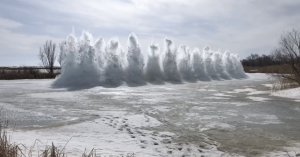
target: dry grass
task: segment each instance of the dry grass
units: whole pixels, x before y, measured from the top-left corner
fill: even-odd
[[[25,155],[23,151],[24,150],[26,150],[26,147],[23,145],[18,144],[11,142],[7,132],[6,129],[7,125],[8,127],[8,123],[9,122],[5,121],[6,122],[0,121],[0,157],[33,157],[32,152],[33,152],[32,147],[29,151],[28,155]],[[38,155],[38,157],[65,157],[66,155],[64,152],[64,147],[62,150],[58,149],[52,142],[52,145],[50,146],[46,146],[46,148],[42,151],[41,155]],[[84,156],[87,157],[93,157],[91,156]]]
[[[244,68],[245,72],[250,73],[271,73],[275,74],[273,73],[280,74],[288,74],[292,73],[292,69],[291,69],[290,65],[284,64],[286,65],[278,65],[264,66],[260,67],[244,66]]]
[[[11,142],[9,139],[9,137],[6,130],[2,128],[0,130],[0,157],[36,157],[34,156],[41,157],[66,157],[65,149],[60,149],[57,147],[52,143],[52,145],[48,146],[43,150],[41,154],[36,155],[32,155],[32,152],[35,150],[29,150],[29,152],[26,156],[26,154],[24,154],[23,150],[26,150],[26,147],[22,145],[21,146]],[[92,151],[89,153],[83,153],[82,157],[94,157],[97,155]]]
[[[0,157],[17,157],[21,156],[21,150],[19,146],[10,142],[8,137],[6,131],[4,131],[1,127],[0,130]]]
[[[284,78],[277,75],[273,75],[272,74],[273,78],[275,78],[273,83],[272,90],[273,91],[275,91],[287,89],[299,87],[299,84],[289,79]]]
[[[6,68],[0,67],[0,80],[7,80],[24,79],[46,79],[55,78],[58,74],[57,72],[53,74],[45,73],[47,72],[41,72],[46,69],[34,68],[29,67],[11,68]]]
[[[63,149],[61,150],[59,150],[52,142],[52,145],[51,146],[47,146],[46,148],[42,153],[41,157],[64,157],[67,155],[65,154]]]

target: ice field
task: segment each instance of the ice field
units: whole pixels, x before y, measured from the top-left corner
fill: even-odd
[[[124,155],[133,153],[137,156],[216,156],[286,156],[288,151],[292,157],[299,151],[300,135],[300,111],[299,100],[272,96],[269,77],[263,74],[248,74],[249,78],[218,81],[201,81],[193,83],[154,85],[148,84],[136,87],[129,87],[125,84],[115,88],[107,88],[100,86],[79,90],[68,90],[68,88],[52,88],[53,80],[26,80],[0,81],[0,94],[1,116],[9,120],[11,140],[24,144],[29,148],[33,146],[43,150],[44,145],[54,143],[62,148],[67,143],[66,150],[70,156],[79,156],[86,150],[96,149],[98,155]]]

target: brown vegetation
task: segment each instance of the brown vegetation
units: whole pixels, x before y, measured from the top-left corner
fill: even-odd
[[[21,156],[20,153],[21,151],[18,145],[14,144],[10,142],[6,132],[4,129],[2,124],[0,124],[0,157],[16,157]]]
[[[288,64],[285,64],[281,65],[276,65],[260,66],[244,66],[244,68],[245,72],[250,73],[261,73],[278,74],[289,74],[291,73],[291,69],[289,65]]]
[[[42,68],[30,67],[18,67],[16,68],[0,67],[0,80],[6,80],[23,79],[48,79],[55,78],[58,73],[59,69],[57,68],[56,67],[57,71],[52,74],[44,72],[42,71],[46,71],[46,70]]]
[[[272,91],[274,91],[293,88],[300,86],[297,83],[291,80],[283,78],[279,76],[273,75],[275,79],[272,87]]]
[[[290,71],[291,73],[289,75],[283,74],[280,75],[281,78],[287,79],[292,81],[300,85],[300,32],[296,30],[292,30],[292,31],[285,34],[281,37],[280,43],[280,47],[276,50],[275,54],[276,58],[278,58],[287,62],[290,67]]]

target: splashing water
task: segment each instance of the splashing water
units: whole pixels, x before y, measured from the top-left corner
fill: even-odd
[[[164,78],[162,70],[160,66],[160,62],[158,53],[157,53],[159,50],[158,46],[154,44],[153,44],[151,45],[150,46],[150,54],[148,55],[147,66],[146,64],[145,75],[146,81],[147,81],[154,84],[162,84],[164,82]]]
[[[127,56],[127,59],[128,65],[126,69],[126,80],[127,84],[131,86],[142,85],[146,83],[143,75],[144,61],[143,54],[142,56],[141,50],[138,44],[137,38],[135,35],[131,34],[130,35],[128,40],[129,44]]]
[[[196,80],[196,75],[194,74],[191,59],[191,53],[188,47],[183,45],[179,49],[177,60],[178,60],[178,66],[180,74],[182,79],[187,81],[190,82],[195,82]]]
[[[118,40],[110,40],[107,44],[102,38],[95,41],[90,33],[84,32],[82,36],[79,40],[73,35],[68,36],[65,42],[62,42],[61,48],[61,52],[64,57],[62,61],[62,69],[61,73],[56,79],[53,84],[54,87],[83,88],[96,86],[115,87],[119,86],[126,82],[128,86],[137,86],[144,85],[148,82],[155,84],[163,84],[164,82],[179,83],[185,81],[189,82],[217,80],[242,79],[247,77],[237,55],[229,52],[212,51],[208,46],[201,51],[197,48],[191,50],[186,46],[181,46],[177,49],[173,44],[172,40],[165,38],[165,49],[160,53],[158,44],[151,44],[149,47],[149,54],[144,56],[135,34],[130,34],[128,38],[128,47],[127,51],[122,50]]]
[[[176,50],[174,50],[172,43],[172,41],[168,39],[166,39],[165,42],[165,55],[163,59],[163,69],[165,76],[165,80],[169,82],[176,83],[180,83],[181,81],[180,75],[177,67],[176,56]]]

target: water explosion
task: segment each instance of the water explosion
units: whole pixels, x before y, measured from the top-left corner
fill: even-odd
[[[191,50],[186,46],[182,45],[178,49],[174,47],[172,40],[165,39],[164,51],[160,51],[158,45],[154,44],[149,45],[149,53],[145,55],[142,51],[137,38],[134,34],[130,34],[128,38],[128,47],[127,51],[122,50],[119,41],[115,40],[110,40],[107,44],[102,38],[95,41],[90,33],[84,32],[82,36],[79,40],[73,35],[69,35],[66,40],[61,46],[61,52],[63,57],[61,74],[56,79],[53,84],[54,87],[91,87],[95,86],[116,87],[121,85],[125,82],[129,86],[137,86],[144,85],[148,82],[154,84],[163,84],[164,82],[179,83],[186,81],[187,82],[218,80],[241,79],[247,77],[237,55],[229,52],[225,52],[213,51],[207,47],[201,51],[197,48]]]

